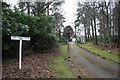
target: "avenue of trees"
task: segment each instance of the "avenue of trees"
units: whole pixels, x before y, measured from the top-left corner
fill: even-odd
[[[120,44],[120,39],[119,41],[120,35],[120,11],[120,4],[116,2],[89,2],[83,2],[85,3],[78,2],[77,16],[77,20],[75,20],[75,34],[71,26],[62,26],[65,21],[64,15],[62,15],[62,12],[61,5],[64,4],[64,1],[61,1],[57,2],[18,2],[18,7],[14,6],[14,9],[11,9],[10,5],[5,2],[2,2],[2,44],[3,58],[8,56],[12,57],[16,57],[18,55],[18,51],[19,41],[13,41],[11,40],[11,36],[22,36],[31,37],[31,41],[30,42],[24,41],[23,44],[23,51],[27,51],[27,50],[34,53],[50,49],[57,45],[59,43],[66,43],[68,39],[69,41],[72,35],[73,36],[74,36],[81,41],[83,40],[83,36],[85,36],[84,39],[86,42],[90,42],[95,44],[98,45],[104,45],[105,48],[109,44],[109,48],[116,47],[120,47],[119,42]]]
[[[107,47],[107,43],[108,43],[110,48],[115,47],[115,46],[120,47],[119,45],[120,41],[119,39],[120,37],[120,24],[119,20],[120,16],[119,17],[120,13],[120,4],[116,2],[82,2],[84,3],[79,2],[78,4],[77,15],[77,20],[73,23],[75,23],[76,39],[78,37],[82,37],[82,35],[80,34],[84,33],[84,38],[86,42],[91,42],[97,45],[99,44],[100,45],[104,44],[104,47]],[[80,40],[81,42],[81,39]]]

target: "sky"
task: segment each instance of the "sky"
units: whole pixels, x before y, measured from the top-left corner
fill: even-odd
[[[73,27],[74,25],[74,21],[76,20],[77,16],[76,17],[77,11],[77,0],[65,0],[65,4],[63,6],[63,14],[65,18],[66,23],[65,21],[64,26],[65,26],[69,25]]]

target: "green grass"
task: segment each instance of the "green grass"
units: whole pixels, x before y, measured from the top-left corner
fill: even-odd
[[[109,53],[106,51],[104,51],[98,48],[92,47],[87,44],[78,44],[78,46],[82,47],[90,51],[100,55],[106,58],[115,62],[120,63],[120,60],[118,60],[119,58],[117,57],[119,56],[113,53]]]
[[[54,67],[56,71],[55,74],[57,78],[74,78],[73,74],[72,73],[67,67],[64,62],[64,61],[66,57],[67,49],[67,45],[60,45],[60,47],[61,55],[58,57],[54,59],[53,60],[54,64],[55,62]]]

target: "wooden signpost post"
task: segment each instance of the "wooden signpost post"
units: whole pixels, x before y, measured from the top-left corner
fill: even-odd
[[[19,69],[21,69],[21,65],[22,53],[22,40],[26,40],[30,41],[30,37],[25,37],[15,36],[11,36],[11,40],[20,40],[19,49]]]

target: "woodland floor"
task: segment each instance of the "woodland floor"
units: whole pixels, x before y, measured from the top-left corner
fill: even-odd
[[[22,64],[22,68],[20,71],[18,68],[19,64],[18,63],[18,59],[3,60],[2,67],[3,71],[2,76],[3,80],[5,78],[55,78],[56,76],[54,75],[55,69],[54,71],[53,66],[54,62],[53,64],[52,59],[60,55],[59,48],[57,48],[52,51],[46,51],[43,53],[34,54],[29,56],[23,56]]]

